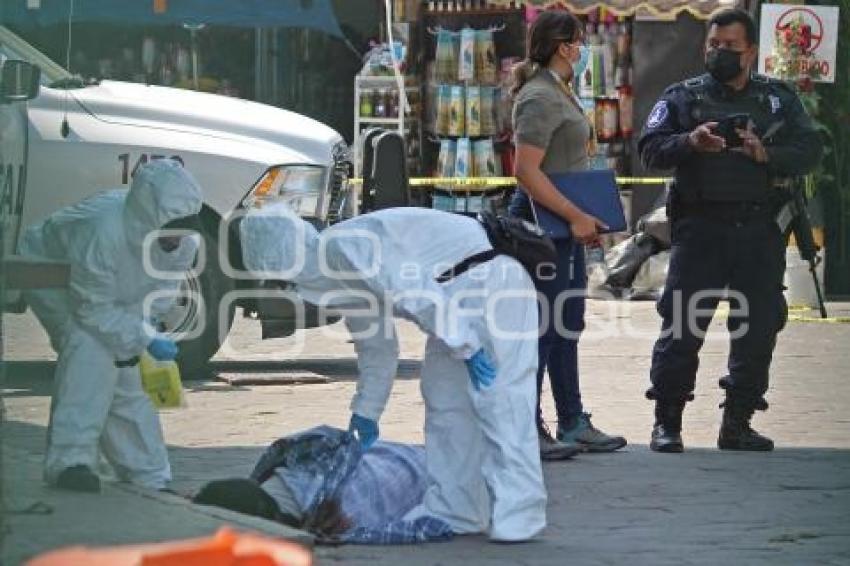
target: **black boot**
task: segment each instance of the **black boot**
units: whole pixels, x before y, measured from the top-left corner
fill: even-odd
[[[650,447],[653,451],[664,453],[681,453],[684,449],[681,433],[682,421],[682,415],[686,401],[672,402],[668,401],[656,400],[655,415],[655,423],[652,431]]]
[[[65,469],[57,476],[56,487],[67,490],[92,493],[99,493],[101,488],[99,477],[95,474],[85,465],[77,465]]]
[[[728,399],[723,404],[724,410],[722,422],[718,439],[718,448],[725,450],[756,451],[771,451],[775,448],[772,440],[759,434],[751,428],[750,421],[755,410],[752,404],[745,404]]]

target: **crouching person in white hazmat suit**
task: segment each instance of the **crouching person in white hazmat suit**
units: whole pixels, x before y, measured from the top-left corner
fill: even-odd
[[[281,203],[250,211],[240,223],[245,267],[268,278],[289,281],[307,302],[341,309],[356,346],[359,376],[350,425],[366,447],[378,437],[378,422],[388,399],[397,370],[399,349],[392,316],[408,319],[429,335],[421,373],[421,390],[426,404],[425,443],[429,484],[422,504],[408,514],[407,521],[429,515],[445,521],[456,534],[488,532],[492,540],[515,541],[531,539],[544,528],[546,500],[535,427],[538,310],[533,284],[523,267],[511,257],[497,256],[439,284],[436,277],[472,256],[492,249],[484,228],[474,219],[422,208],[387,209],[346,220],[319,233]]]
[[[153,332],[145,305],[156,292],[176,290],[177,281],[158,279],[154,270],[179,273],[191,267],[198,248],[198,235],[182,231],[150,234],[161,228],[179,227],[181,221],[190,226],[202,207],[201,189],[193,177],[176,161],[159,159],[139,169],[129,188],[102,192],[61,210],[25,231],[19,253],[69,262],[71,271],[70,289],[26,292],[25,299],[45,328],[58,354],[44,474],[49,484],[70,490],[99,492],[100,480],[96,473],[100,448],[120,479],[154,489],[164,488],[172,476],[157,412],[142,389],[138,361],[145,349],[158,360],[173,360],[179,350],[174,342]],[[162,296],[152,306],[163,308]]]

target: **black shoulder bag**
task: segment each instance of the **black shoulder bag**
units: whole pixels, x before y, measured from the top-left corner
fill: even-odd
[[[554,262],[556,258],[555,244],[550,237],[536,225],[522,219],[500,215],[490,212],[481,212],[477,218],[484,228],[493,249],[469,257],[437,277],[437,283],[444,283],[478,265],[490,260],[499,255],[507,255],[517,260],[532,275],[537,272],[539,265]]]

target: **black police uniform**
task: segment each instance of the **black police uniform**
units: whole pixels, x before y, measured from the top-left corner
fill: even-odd
[[[742,306],[735,298],[735,292],[746,298],[749,310],[748,317],[730,316],[727,325],[732,335],[727,375],[720,380],[728,399],[750,410],[768,408],[763,398],[768,388],[768,373],[777,333],[783,328],[788,312],[782,293],[786,241],[773,218],[779,206],[774,187],[777,178],[805,174],[817,164],[821,153],[821,140],[795,92],[783,82],[752,74],[744,90],[735,91],[707,74],[668,87],[651,112],[637,146],[646,167],[675,170],[675,182],[668,198],[673,244],[666,285],[657,307],[663,319],[662,332],[653,350],[649,398],[683,405],[692,396],[703,338],[724,288],[729,288],[731,313]],[[699,153],[688,144],[688,134],[702,123],[717,120],[735,113],[748,113],[770,159],[762,165],[743,154],[728,149],[718,153]]]

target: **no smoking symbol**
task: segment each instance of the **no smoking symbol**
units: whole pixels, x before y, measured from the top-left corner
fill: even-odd
[[[805,8],[794,8],[783,13],[777,22],[776,29],[778,31],[789,28],[792,23],[798,18],[802,21],[804,26],[808,26],[810,30],[811,45],[806,47],[807,51],[812,52],[816,50],[820,45],[823,37],[823,23],[819,16],[812,10]]]

